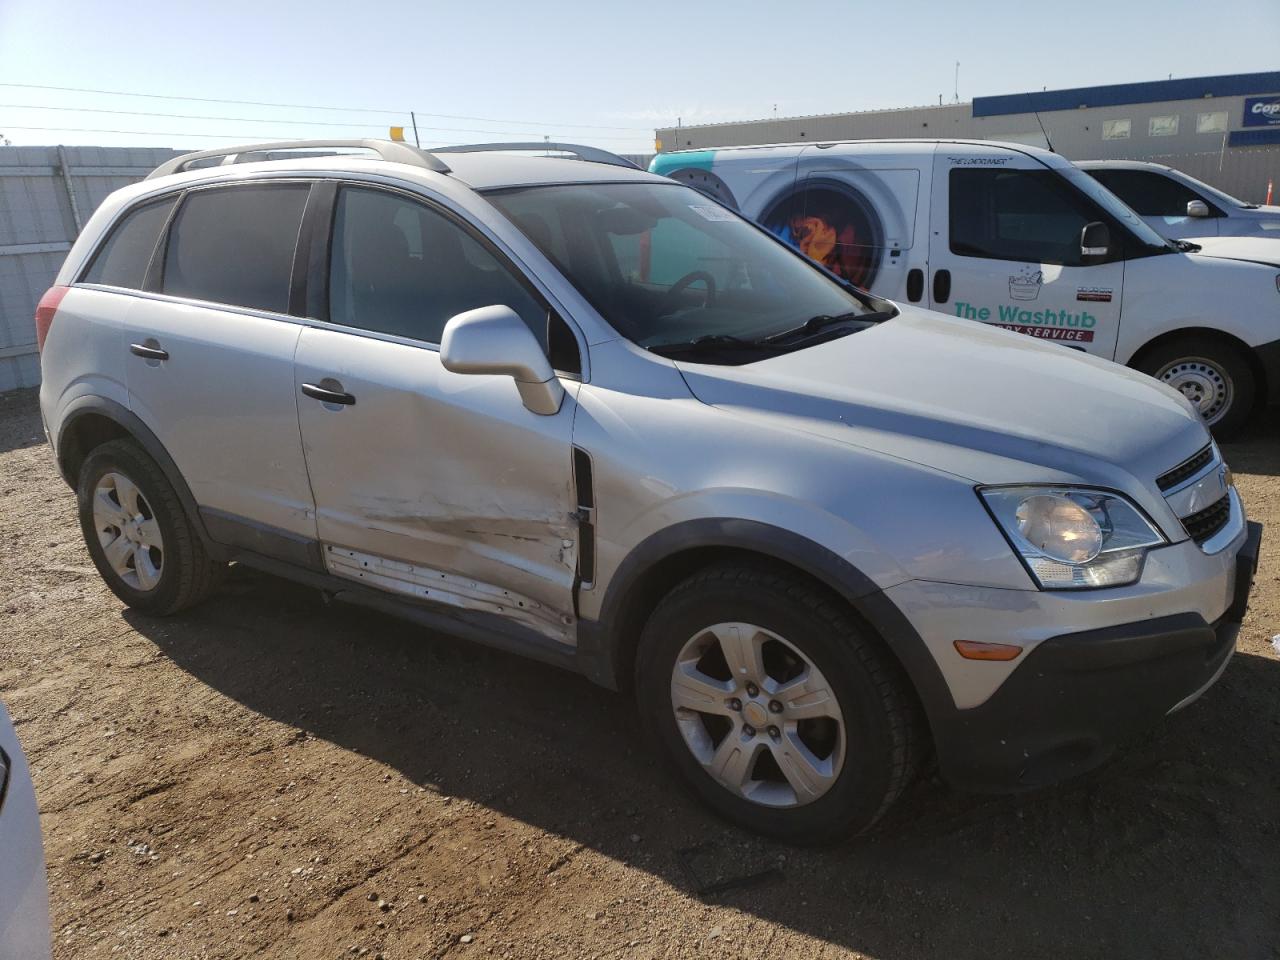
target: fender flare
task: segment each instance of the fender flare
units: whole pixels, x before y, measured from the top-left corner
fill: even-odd
[[[160,468],[176,492],[185,511],[206,549],[216,556],[222,556],[223,550],[208,536],[197,504],[182,474],[162,443],[140,417],[116,401],[98,396],[84,396],[73,401],[63,413],[58,431],[56,447],[58,468],[64,479],[74,491],[77,487],[77,478],[71,475],[64,458],[69,433],[77,421],[88,415],[100,416],[112,421],[141,446]]]
[[[843,557],[795,532],[757,521],[732,518],[703,518],[682,522],[658,531],[637,545],[624,559],[608,582],[599,621],[579,620],[578,666],[591,680],[613,689],[627,686],[632,655],[631,636],[640,632],[635,611],[630,609],[643,589],[644,578],[664,561],[686,551],[708,548],[740,549],[790,565],[813,578],[843,598],[886,645],[907,674],[934,730],[955,713],[955,701],[936,661],[911,623],[879,586]]]

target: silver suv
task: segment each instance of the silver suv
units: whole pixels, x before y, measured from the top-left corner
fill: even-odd
[[[1260,539],[1199,416],[1179,394],[1136,372],[999,329],[896,305],[856,289],[703,194],[592,149],[553,144],[542,157],[492,145],[423,152],[398,143],[276,143],[185,156],[107,199],[84,230],[37,314],[44,419],[62,473],[77,492],[84,540],[115,595],[140,612],[170,615],[208,596],[229,561],[298,579],[337,596],[580,671],[599,683],[634,692],[646,729],[691,787],[724,816],[785,841],[819,841],[866,829],[892,804],[931,754],[949,782],[979,789],[1032,788],[1096,766],[1126,737],[1195,699],[1225,669],[1248,597]]]

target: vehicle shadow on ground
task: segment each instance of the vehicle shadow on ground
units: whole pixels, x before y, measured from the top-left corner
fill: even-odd
[[[1220,444],[1224,459],[1232,469],[1238,473],[1256,474],[1266,476],[1280,476],[1280,434],[1276,427],[1276,408],[1263,407],[1254,415],[1238,437],[1231,441]]]
[[[31,388],[0,392],[0,453],[17,450],[47,442],[41,424],[38,404],[38,389]]]
[[[325,607],[317,592],[236,567],[221,595],[181,618],[159,621],[126,611],[125,618],[184,670],[250,709],[393,767],[419,785],[462,797],[573,840],[694,894],[694,885],[677,851],[710,839],[714,844],[698,867],[710,879],[781,863],[782,878],[766,886],[728,890],[711,899],[760,918],[878,958],[1216,956],[1269,957],[1280,940],[1280,746],[1280,662],[1240,654],[1211,693],[1100,771],[1070,785],[1014,799],[960,795],[929,778],[915,787],[873,834],[833,849],[787,849],[727,827],[686,796],[644,748],[626,699],[550,667],[433,634],[396,620],[342,604]]]

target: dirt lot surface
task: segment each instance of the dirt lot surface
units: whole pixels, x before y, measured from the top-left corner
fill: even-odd
[[[643,749],[626,700],[557,670],[456,641],[355,608],[325,605],[314,591],[238,569],[215,600],[175,620],[153,620],[125,610],[100,582],[80,541],[71,494],[55,474],[31,392],[0,395],[0,688],[32,763],[42,813],[52,901],[55,957],[375,958],[490,957],[982,957],[1280,957],[1280,660],[1269,643],[1280,624],[1280,440],[1264,431],[1226,450],[1252,514],[1271,526],[1239,653],[1212,692],[1089,778],[1030,796],[979,799],[922,781],[872,835],[836,849],[795,851],[726,828],[689,799]],[[772,870],[758,885],[699,895],[698,884]]]

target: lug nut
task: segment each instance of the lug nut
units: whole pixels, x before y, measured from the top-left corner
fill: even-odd
[[[754,737],[757,732],[755,728],[749,724],[745,724],[743,730],[744,734],[749,737]]]
[[[737,698],[733,698],[728,701],[729,707],[734,711],[741,711],[742,707],[741,700]]]
[[[770,712],[775,713],[781,713],[783,709],[782,703],[776,700],[771,700],[768,706]]]
[[[753,683],[749,682],[746,687],[746,690],[749,696],[754,697],[758,694],[759,691],[757,686]]]
[[[771,725],[768,729],[768,733],[771,738],[776,740],[780,738],[780,731],[778,727]]]

